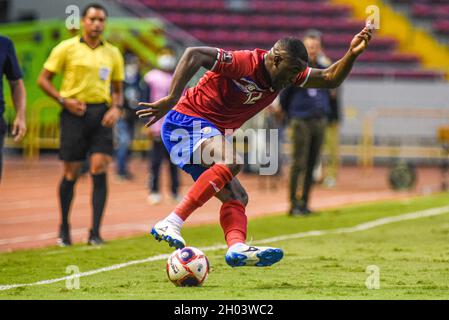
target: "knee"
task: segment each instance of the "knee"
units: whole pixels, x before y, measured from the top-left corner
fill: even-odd
[[[79,172],[66,172],[68,171],[64,172],[64,178],[69,181],[75,181],[77,180],[79,176]]]
[[[73,168],[67,169],[67,167],[64,171],[64,175],[63,173],[65,179],[69,181],[76,181],[78,178],[80,174],[80,171],[81,169],[77,167],[78,168]]]
[[[90,173],[94,175],[99,174],[106,173],[107,169],[108,163],[107,161],[102,161],[100,162],[96,162],[92,164],[90,169]]]
[[[242,204],[246,207],[248,205],[249,199],[247,192],[243,189],[243,191],[241,195],[240,196],[240,200],[238,201],[242,202]]]
[[[232,163],[233,164],[228,164],[227,166],[231,172],[233,176],[235,176],[243,170],[243,166],[242,164]]]
[[[249,199],[248,193],[246,191],[243,187],[240,187],[232,193],[232,196],[231,196],[233,200],[236,200],[242,203],[245,207],[248,205]]]

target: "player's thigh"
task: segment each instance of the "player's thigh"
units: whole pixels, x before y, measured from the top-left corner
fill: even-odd
[[[81,170],[82,165],[82,161],[65,161],[64,164],[63,168],[63,172],[64,176],[67,180],[72,181],[77,179]]]
[[[311,139],[309,155],[309,161],[313,163],[317,162],[322,149],[323,143],[324,143],[326,128],[326,120],[324,119],[317,119],[315,124],[314,122],[314,125],[313,134]]]
[[[236,152],[234,143],[230,141],[221,135],[217,135],[207,139],[201,143],[198,149],[194,151],[193,157],[193,161],[199,163],[196,163],[208,168],[217,163],[224,164],[228,166],[233,174],[236,175],[242,168],[243,161],[240,155]]]
[[[59,153],[60,159],[66,162],[79,162],[85,160],[88,152],[89,146],[88,138],[86,135],[86,128],[85,117],[82,117],[72,114],[66,110],[63,110],[60,115],[60,144]]]
[[[231,181],[232,182],[227,183],[222,190],[215,195],[222,203],[225,203],[234,200],[240,201],[242,203],[246,206],[247,206],[249,200],[248,195],[246,191],[243,187],[238,179],[239,178],[234,177]]]
[[[292,159],[293,165],[298,166],[304,166],[307,161],[310,149],[311,135],[310,129],[306,121],[298,119],[292,129]]]
[[[103,173],[106,172],[108,164],[112,161],[113,149],[113,128],[103,126],[100,122],[94,127],[96,128],[89,133],[89,150],[91,154],[90,161],[90,172],[93,174]]]

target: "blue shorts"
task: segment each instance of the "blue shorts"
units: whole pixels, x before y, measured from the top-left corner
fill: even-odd
[[[199,164],[194,163],[193,155],[202,142],[209,138],[222,134],[212,123],[202,118],[189,116],[172,110],[167,114],[161,129],[161,137],[164,144],[170,155],[170,158],[173,163],[192,176],[195,181],[207,168]]]

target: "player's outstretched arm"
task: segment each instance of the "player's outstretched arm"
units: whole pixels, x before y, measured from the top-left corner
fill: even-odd
[[[368,25],[352,39],[349,50],[347,52],[340,60],[330,66],[326,69],[312,69],[308,79],[304,86],[307,88],[335,88],[339,86],[349,74],[356,59],[366,48],[372,36],[372,28]]]
[[[208,69],[212,69],[217,57],[217,49],[210,47],[190,47],[185,50],[175,70],[169,93],[166,97],[152,103],[147,103],[141,102],[139,105],[147,108],[137,111],[136,113],[140,118],[147,117],[154,117],[144,126],[148,127],[159,120],[173,108],[180,98],[187,84],[201,67]]]

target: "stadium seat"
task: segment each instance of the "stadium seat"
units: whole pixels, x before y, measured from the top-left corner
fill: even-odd
[[[352,19],[351,6],[335,4],[327,0],[280,0],[276,1],[266,0],[249,0],[239,6],[232,5],[231,1],[219,0],[192,0],[188,1],[180,0],[141,0],[139,1],[165,17],[169,21],[183,29],[205,44],[226,49],[270,48],[276,40],[287,35],[302,36],[307,29],[314,28],[323,32],[323,44],[328,55],[335,60],[347,51],[348,44],[364,23],[363,21]],[[397,42],[394,38],[377,36],[371,43],[369,51],[362,55],[357,63],[358,67],[369,71],[357,71],[356,76],[376,77],[380,74],[390,77],[433,78],[439,78],[439,74],[425,71],[405,73],[404,69],[419,70],[420,61],[416,56],[397,52]],[[413,15],[435,19],[433,23],[434,29],[441,33],[449,33],[449,0],[391,0],[395,3],[412,7]],[[375,73],[369,70],[375,65]],[[398,74],[393,73],[397,70]]]

